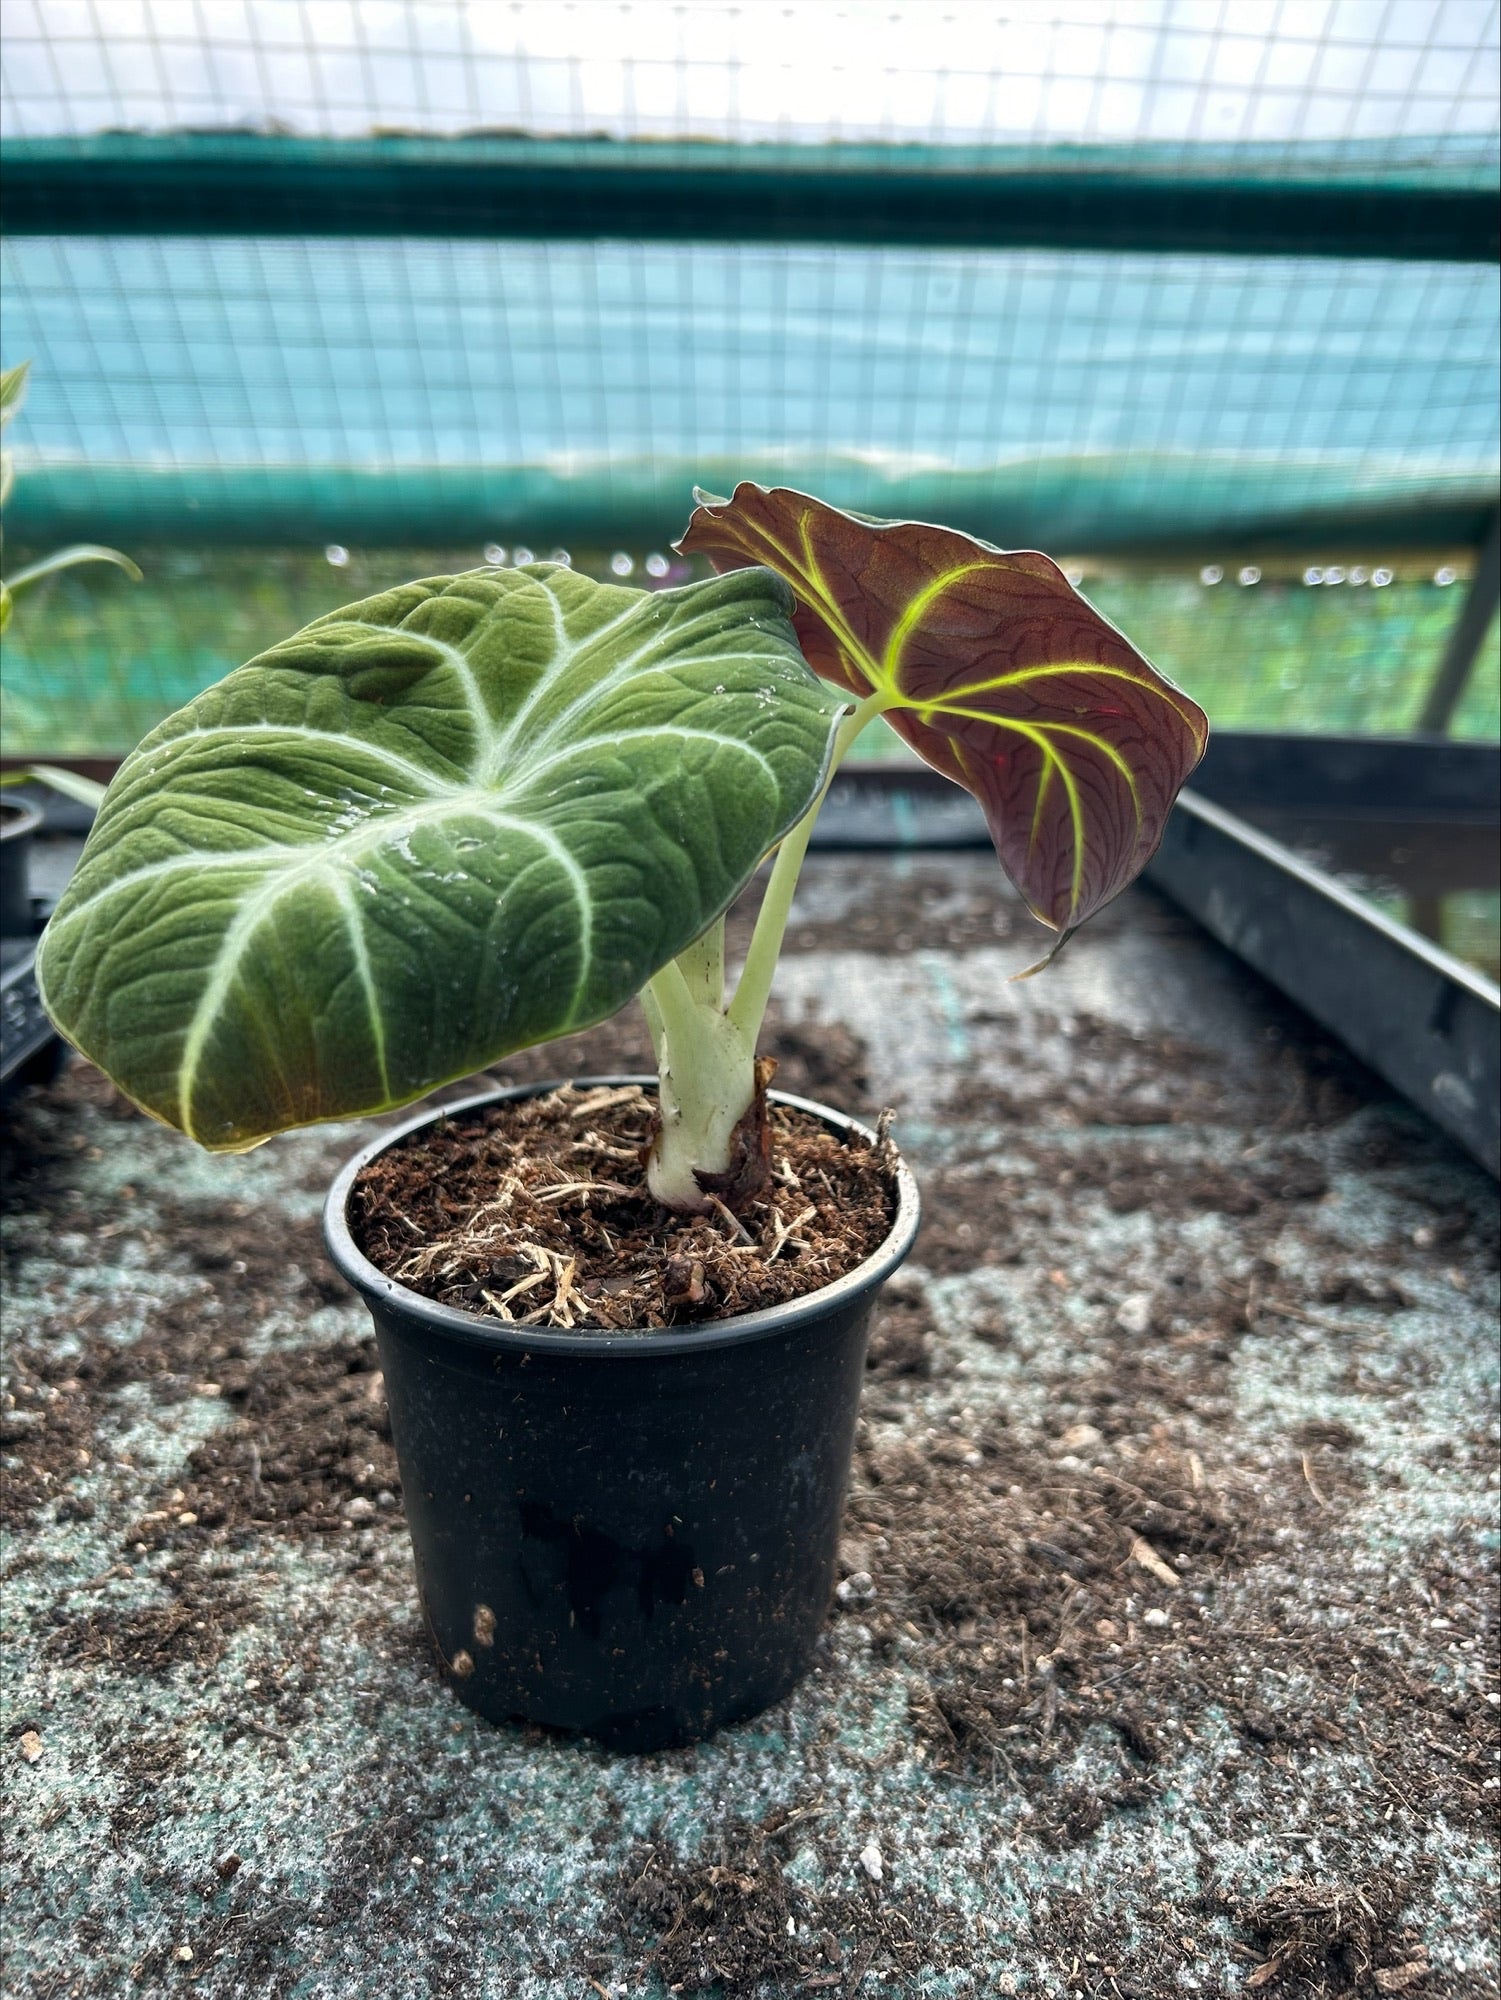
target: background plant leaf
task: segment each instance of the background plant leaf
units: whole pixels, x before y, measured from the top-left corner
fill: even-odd
[[[791,629],[787,586],[763,569],[654,594],[601,585],[561,567],[538,565],[416,582],[329,615],[238,670],[157,728],[122,765],[38,953],[43,998],[58,1027],[145,1108],[214,1149],[240,1149],[286,1127],[395,1106],[516,1050],[611,1015],[725,909],[767,852],[817,796],[844,705],[808,672]]]
[[[24,400],[30,365],[29,359],[0,372],[0,432],[4,431],[18,413]],[[8,448],[0,448],[0,509],[4,506],[11,492],[14,476],[13,456]],[[9,598],[0,598],[0,630],[3,630],[9,607]]]
[[[0,631],[7,624],[16,599],[53,575],[84,564],[99,562],[108,563],[125,571],[135,583],[143,581],[142,572],[133,560],[119,551],[101,545],[77,544],[52,553],[5,579],[6,593],[3,610],[0,614]]]
[[[31,363],[29,359],[8,369],[0,370],[0,430],[8,426],[18,412],[24,400]]]
[[[75,771],[48,764],[35,764],[0,772],[0,788],[29,784],[41,785],[97,812],[106,794],[106,786]]]
[[[798,601],[793,620],[806,657],[819,675],[860,696],[881,688],[892,696],[887,719],[925,760],[972,792],[982,804],[1001,862],[1037,917],[1066,934],[1125,887],[1154,853],[1176,794],[1204,752],[1206,717],[1076,592],[1050,557],[1002,551],[949,528],[861,519],[789,489],[766,489],[744,481],[729,502],[702,501],[677,547],[705,555],[724,573],[749,563],[770,566],[789,582]]]

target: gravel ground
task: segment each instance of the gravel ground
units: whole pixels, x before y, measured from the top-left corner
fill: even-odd
[[[838,1599],[817,1667],[788,1702],[698,1748],[639,1759],[476,1721],[439,1681],[422,1635],[368,1323],[321,1257],[316,1219],[326,1181],[366,1128],[327,1127],[214,1160],[134,1114],[83,1065],[12,1106],[7,1143],[4,1557],[6,1991],[21,1995],[391,1996],[922,1995],[1430,1994],[1477,2000],[1496,1993],[1496,1244],[1494,1184],[1151,892],[1135,890],[1077,938],[1047,976],[1009,986],[1035,941],[985,856],[813,857],[779,983],[778,1082],[860,1111],[890,1105],[925,1195],[926,1229],[876,1323]],[[629,1020],[503,1067],[508,1079],[642,1066],[644,1039]]]

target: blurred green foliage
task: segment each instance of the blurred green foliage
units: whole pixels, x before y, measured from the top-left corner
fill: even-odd
[[[32,758],[123,753],[160,719],[239,664],[316,616],[414,576],[452,573],[487,560],[482,550],[412,549],[312,550],[148,549],[141,554],[148,581],[133,589],[106,572],[60,575],[40,585],[11,626],[4,644],[0,755]],[[1296,572],[1242,586],[1228,565],[1219,582],[1206,585],[1196,571],[1086,570],[1080,588],[1161,668],[1203,704],[1216,727],[1318,732],[1403,733],[1411,729],[1465,592],[1462,581],[1441,587],[1412,565],[1386,587],[1307,585]],[[1435,926],[1445,947],[1496,976],[1501,905],[1493,894],[1444,896]],[[1494,619],[1453,730],[1471,741],[1501,738],[1501,635]],[[635,584],[679,582],[698,572],[696,566],[659,551],[649,575],[644,551],[574,550],[571,559],[588,573]],[[881,723],[867,730],[853,753],[862,759],[907,759],[912,753]],[[1406,899],[1362,883],[1371,899],[1405,922]]]
[[[1402,734],[1411,730],[1465,594],[1465,585],[1398,580],[1384,588],[1306,585],[1300,580],[1265,581],[1246,588],[1229,579],[1208,587],[1192,576],[1138,576],[1087,578],[1081,588],[1102,612],[1125,631],[1160,669],[1193,694],[1220,728],[1367,734]],[[1501,732],[1501,637],[1494,619],[1452,733],[1473,740],[1494,740]]]
[[[148,581],[134,590],[104,573],[59,576],[39,588],[5,640],[2,752],[11,756],[103,755],[128,750],[154,723],[249,657],[318,615],[407,578],[472,567],[485,560],[481,550],[389,549],[335,551],[346,560],[331,562],[322,550],[157,549],[139,551]],[[1412,725],[1464,594],[1463,582],[1444,587],[1404,575],[1385,588],[1313,585],[1288,577],[1241,586],[1228,566],[1221,582],[1206,586],[1195,572],[1086,572],[1081,588],[1163,670],[1203,704],[1217,728],[1404,734]],[[1494,620],[1453,730],[1456,736],[1482,741],[1501,737],[1501,638]],[[624,552],[573,551],[576,566],[605,577]],[[891,734],[872,728],[859,748],[864,757],[901,753]],[[644,551],[633,551],[628,582],[647,582]],[[666,582],[687,579],[692,567],[673,557]]]

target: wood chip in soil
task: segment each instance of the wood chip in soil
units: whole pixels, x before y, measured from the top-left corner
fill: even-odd
[[[889,1232],[896,1204],[891,1148],[840,1136],[803,1112],[772,1105],[772,1182],[736,1216],[720,1205],[701,1216],[677,1215],[661,1207],[647,1191],[643,1161],[654,1107],[635,1085],[566,1089],[443,1121],[373,1159],[355,1183],[350,1220],[357,1245],[377,1268],[426,1298],[519,1325],[626,1330],[695,1324],[793,1301],[844,1276],[877,1250]]]

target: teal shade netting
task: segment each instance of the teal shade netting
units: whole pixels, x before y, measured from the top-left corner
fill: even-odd
[[[814,0],[773,8],[605,1],[294,6],[263,0],[186,8],[166,0],[9,0],[3,53],[5,362],[33,361],[5,524],[9,566],[68,540],[115,542],[143,560],[148,583],[78,571],[27,602],[8,636],[6,751],[122,750],[159,714],[302,619],[417,570],[476,564],[493,548],[643,564],[683,527],[695,484],[724,492],[740,477],[802,486],[859,511],[925,516],[1075,560],[1098,602],[1230,725],[1411,728],[1495,507],[1501,448],[1496,212],[1501,180],[1497,9],[1486,0],[1236,0],[1014,0],[1004,9]],[[1463,734],[1494,732],[1493,636],[1454,723]]]
[[[1493,494],[1501,435],[1496,274],[1484,266],[1025,251],[976,253],[665,244],[146,238],[11,239],[4,249],[8,353],[35,357],[9,531],[28,541],[87,532],[280,540],[326,535],[365,541],[523,533],[663,536],[681,525],[693,484],[723,487],[744,476],[797,484],[868,512],[950,517],[1005,543],[1081,549],[1379,523],[1404,538],[1462,540]]]

